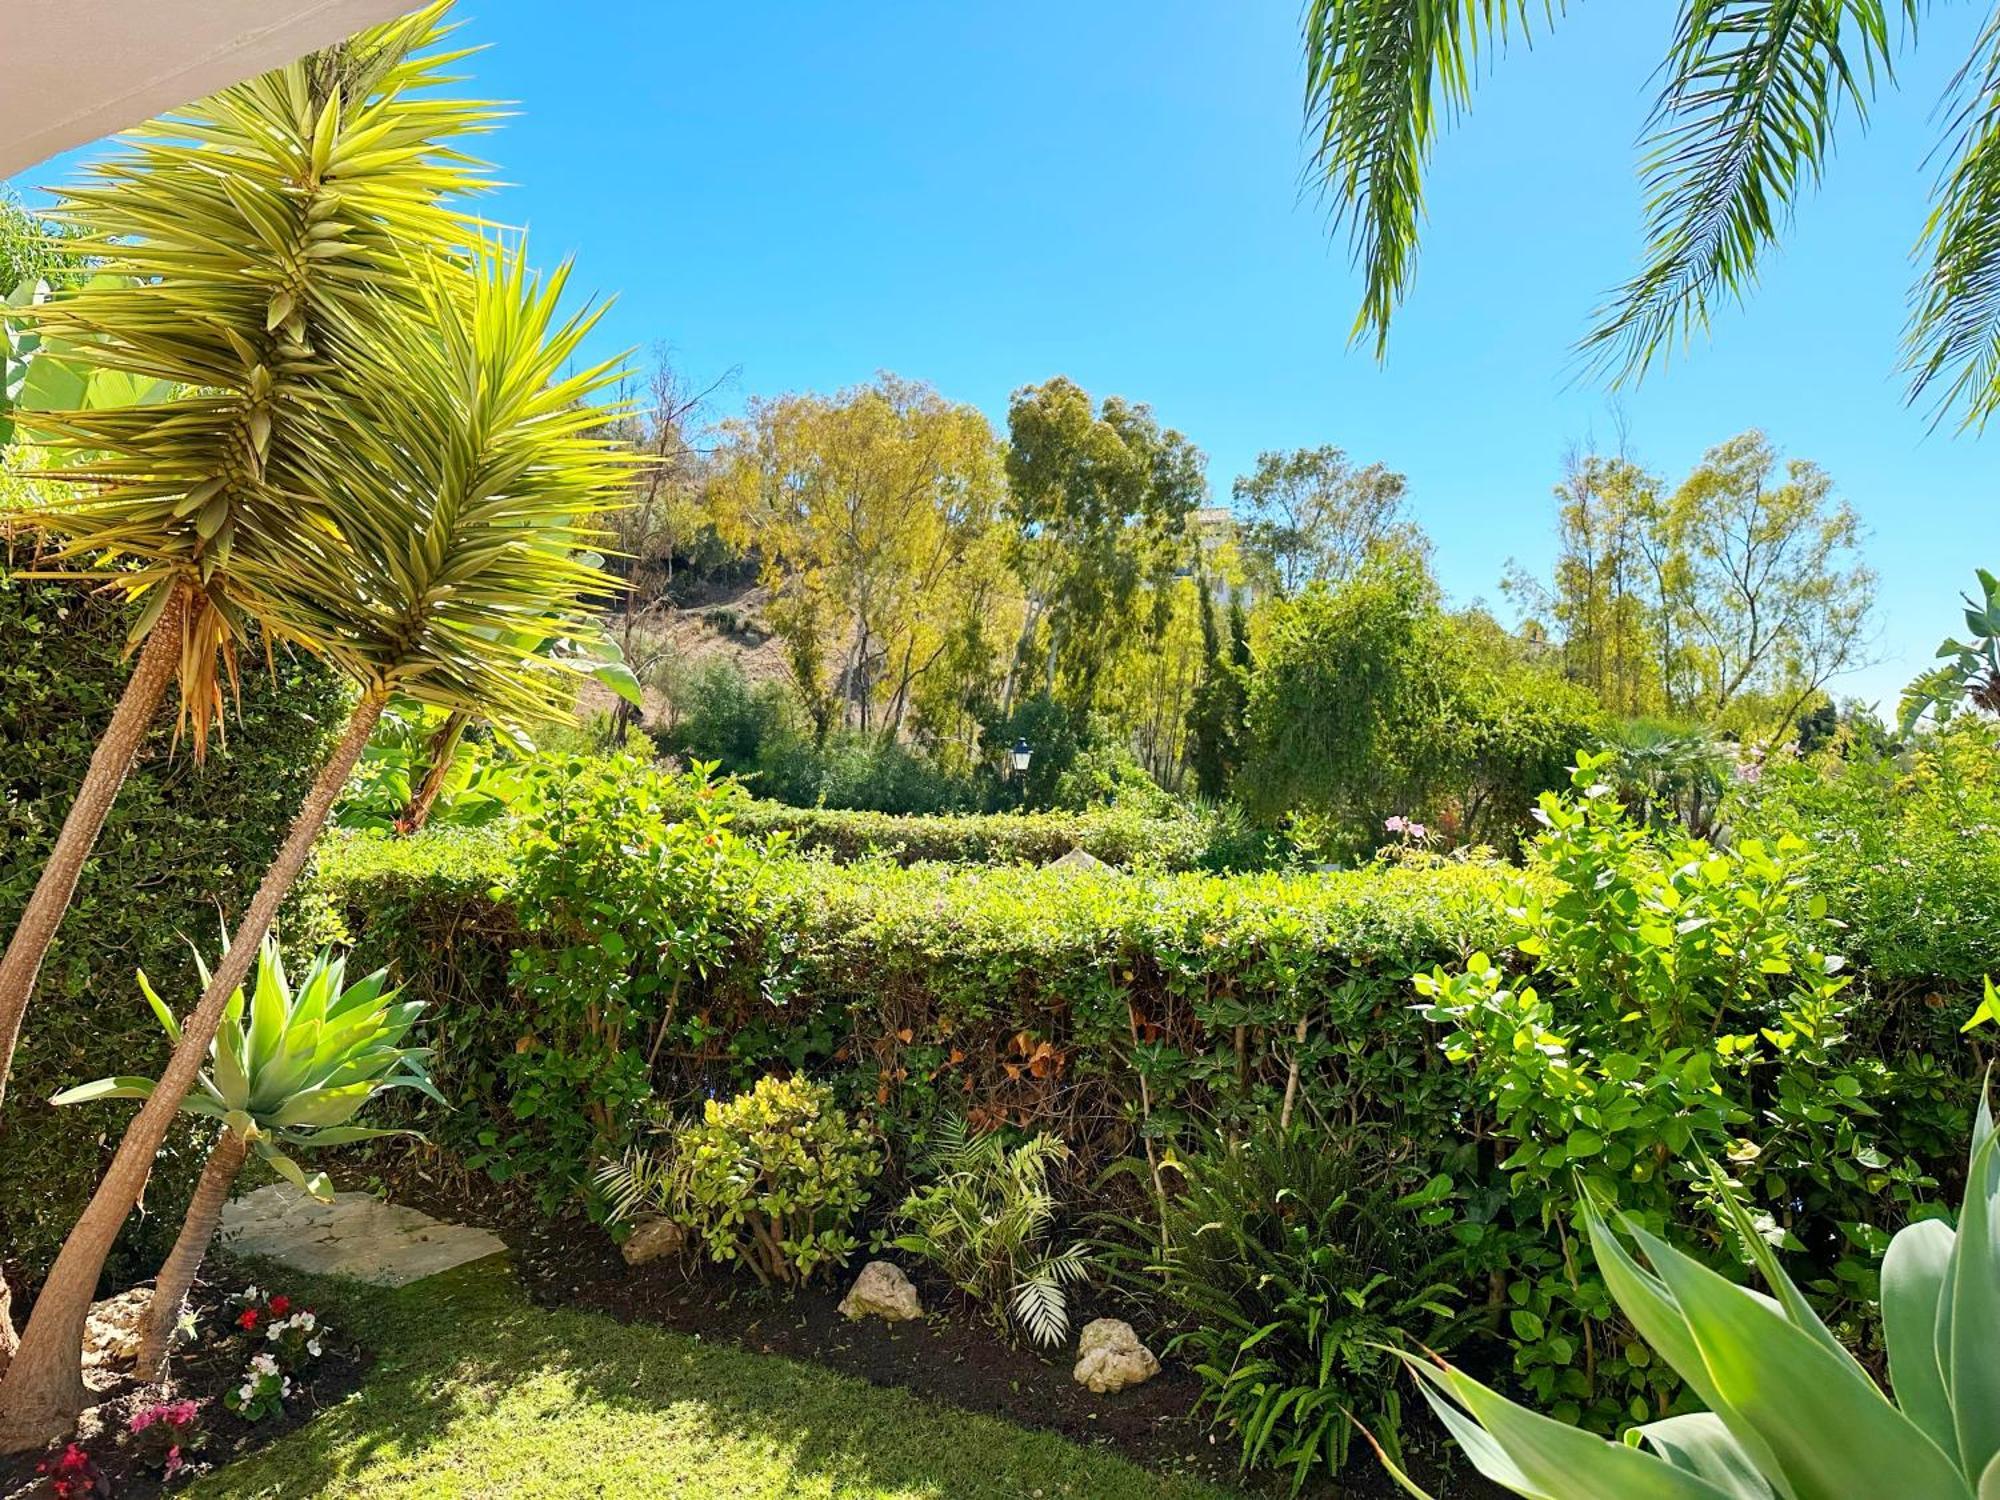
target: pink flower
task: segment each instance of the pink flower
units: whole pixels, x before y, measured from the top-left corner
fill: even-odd
[[[1385,820],[1384,826],[1386,831],[1393,833],[1398,833],[1406,831],[1409,825],[1406,819],[1400,815],[1393,815]]]
[[[1409,837],[1415,840],[1423,840],[1428,836],[1428,830],[1424,825],[1417,823],[1406,823],[1405,827]]]

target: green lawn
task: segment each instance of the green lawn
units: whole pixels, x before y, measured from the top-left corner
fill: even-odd
[[[529,1305],[503,1264],[494,1260],[386,1294],[313,1282],[323,1312],[376,1351],[377,1361],[361,1391],[262,1453],[234,1464],[192,1488],[199,1497],[305,1496],[500,1496],[853,1497],[858,1500],[910,1497],[1163,1497],[1174,1500],[1219,1496],[1209,1486],[1153,1475],[1113,1457],[985,1417],[970,1415],[804,1365],[585,1313],[544,1311]]]

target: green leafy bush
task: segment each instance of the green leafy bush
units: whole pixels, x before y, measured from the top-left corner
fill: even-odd
[[[114,805],[41,975],[0,1122],[0,1239],[10,1271],[38,1277],[95,1186],[112,1135],[48,1108],[48,1096],[90,1076],[111,1056],[137,1072],[159,1071],[169,1050],[155,1024],[129,1003],[131,974],[142,967],[164,987],[184,991],[195,977],[188,937],[213,933],[218,911],[240,914],[345,715],[345,692],[331,672],[280,648],[267,665],[261,645],[251,647],[240,662],[242,695],[201,767],[174,740],[171,715],[163,715]],[[12,931],[130,669],[123,655],[129,621],[113,600],[74,583],[0,575],[0,933]],[[133,1217],[112,1269],[114,1276],[147,1275],[167,1245],[200,1171],[208,1143],[186,1123],[176,1127],[150,1178],[146,1214]],[[316,938],[312,924],[294,919],[294,937]]]
[[[1059,1137],[1045,1132],[1010,1147],[998,1132],[976,1133],[958,1117],[946,1117],[918,1164],[919,1173],[930,1178],[905,1199],[894,1217],[904,1228],[890,1243],[937,1266],[963,1294],[990,1311],[1003,1325],[1009,1312],[1036,1342],[1048,1347],[1064,1342],[1070,1326],[1066,1288],[1086,1278],[1089,1265],[1083,1245],[1049,1246],[1058,1205],[1050,1171],[1066,1161],[1069,1153]]]
[[[860,1243],[851,1227],[880,1168],[879,1154],[867,1131],[850,1124],[826,1087],[806,1080],[765,1077],[747,1092],[727,1101],[708,1100],[701,1120],[677,1133],[674,1150],[684,1172],[688,1223],[715,1261],[745,1264],[766,1285],[793,1286],[843,1265]]]
[[[728,962],[740,936],[757,926],[765,889],[766,852],[729,826],[743,796],[738,787],[711,781],[706,766],[678,776],[630,757],[542,761],[534,765],[506,846],[525,942],[513,955],[508,978],[524,1010],[519,1040],[497,1061],[512,1128],[483,1142],[477,1162],[503,1177],[526,1175],[549,1207],[581,1185],[592,1163],[618,1146],[653,1091],[653,1072],[690,1018],[680,1007],[682,992]]]
[[[1417,977],[1432,1018],[1451,1027],[1445,1055],[1469,1068],[1493,1119],[1511,1201],[1502,1220],[1516,1230],[1507,1290],[1517,1372],[1527,1388],[1564,1418],[1610,1426],[1670,1408],[1681,1388],[1673,1370],[1601,1325],[1612,1305],[1602,1280],[1577,1270],[1561,1236],[1580,1189],[1658,1229],[1671,1223],[1697,1241],[1700,1229],[1675,1214],[1709,1161],[1727,1161],[1762,1215],[1769,1240],[1813,1266],[1814,1283],[1831,1304],[1873,1297],[1876,1259],[1893,1223],[1910,1213],[1932,1181],[1880,1136],[1873,1101],[1894,1095],[1898,1076],[1884,1060],[1844,1045],[1850,998],[1844,964],[1801,943],[1794,907],[1824,915],[1824,897],[1809,893],[1798,839],[1746,840],[1724,853],[1673,829],[1649,831],[1636,824],[1605,780],[1609,754],[1580,757],[1574,798],[1545,797],[1534,863],[1550,884],[1521,886],[1509,901],[1530,973],[1519,978],[1478,952],[1462,969]],[[1558,1242],[1535,1250],[1532,1236],[1554,1230]],[[1488,1225],[1467,1225],[1469,1243],[1480,1246]],[[1719,1262],[1730,1250],[1709,1237],[1706,1251]]]
[[[1242,1467],[1288,1470],[1295,1494],[1311,1477],[1335,1473],[1346,1463],[1357,1420],[1391,1452],[1399,1447],[1400,1412],[1385,1346],[1409,1335],[1428,1348],[1441,1345],[1456,1315],[1454,1291],[1444,1284],[1452,1243],[1438,1226],[1447,1213],[1409,1155],[1373,1134],[1339,1136],[1319,1126],[1281,1129],[1273,1125],[1179,1161],[1159,1225],[1126,1220],[1122,1259],[1139,1261],[1185,1326],[1170,1345],[1204,1381],[1203,1404],[1214,1422],[1235,1435]],[[1143,1256],[1132,1247],[1152,1240]]]

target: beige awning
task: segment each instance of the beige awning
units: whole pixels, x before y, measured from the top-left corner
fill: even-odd
[[[12,176],[51,156],[143,121],[415,7],[415,0],[0,0],[0,178]]]

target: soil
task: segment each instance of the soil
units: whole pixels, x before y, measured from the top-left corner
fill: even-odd
[[[929,1316],[918,1322],[849,1321],[836,1308],[852,1276],[784,1297],[758,1287],[729,1270],[684,1256],[629,1268],[603,1230],[575,1219],[493,1224],[515,1251],[518,1271],[531,1297],[545,1305],[576,1307],[808,1362],[885,1387],[900,1387],[934,1401],[1059,1434],[1076,1442],[1112,1449],[1157,1473],[1193,1476],[1221,1486],[1243,1488],[1232,1433],[1213,1430],[1194,1413],[1203,1389],[1201,1379],[1166,1356],[1160,1376],[1116,1394],[1092,1394],[1072,1381],[1069,1348],[1044,1353],[1012,1341],[924,1267],[907,1267]],[[1485,1500],[1500,1495],[1459,1464],[1447,1475],[1426,1457],[1429,1417],[1415,1412],[1405,1419],[1412,1475],[1441,1500]],[[1172,1332],[1151,1326],[1128,1301],[1091,1287],[1072,1306],[1073,1328],[1099,1316],[1126,1318],[1155,1352],[1164,1354]],[[1314,1485],[1306,1493],[1355,1500],[1387,1500],[1402,1493],[1364,1453],[1357,1452],[1338,1486]],[[1252,1494],[1288,1495],[1288,1483],[1258,1479],[1247,1486]]]
[[[88,1454],[105,1483],[98,1493],[130,1500],[143,1500],[180,1490],[195,1477],[262,1448],[300,1426],[359,1387],[370,1363],[361,1350],[344,1344],[334,1329],[323,1356],[295,1377],[293,1394],[283,1412],[252,1423],[226,1409],[222,1395],[240,1381],[257,1344],[228,1324],[235,1286],[203,1288],[196,1296],[197,1336],[174,1358],[171,1386],[142,1385],[127,1374],[87,1371],[96,1402],[81,1415],[74,1442]],[[193,1448],[183,1453],[185,1465],[170,1484],[163,1482],[161,1459],[127,1431],[132,1414],[156,1402],[194,1397],[201,1405]],[[0,1500],[42,1500],[52,1489],[36,1472],[38,1462],[54,1463],[66,1445],[58,1443],[44,1453],[0,1458]]]

